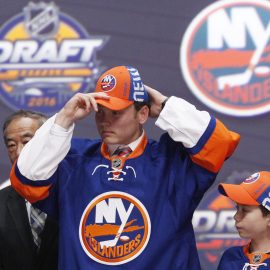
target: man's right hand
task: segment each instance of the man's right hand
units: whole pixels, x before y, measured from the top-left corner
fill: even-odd
[[[84,118],[89,115],[92,111],[98,111],[98,107],[97,104],[96,99],[109,99],[110,97],[106,94],[102,92],[96,92],[94,93],[88,93],[86,94],[82,93],[78,93],[73,96],[57,114],[56,116],[55,123],[62,127],[67,129],[74,123],[78,120],[80,120]]]

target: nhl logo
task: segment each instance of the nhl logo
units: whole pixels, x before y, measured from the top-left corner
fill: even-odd
[[[112,167],[115,168],[120,168],[122,163],[121,160],[122,159],[117,158],[115,159],[113,159],[112,162]]]
[[[31,37],[37,38],[43,40],[53,36],[58,31],[59,23],[58,8],[52,3],[45,3],[41,2],[36,4],[31,2],[24,8],[25,22],[25,26],[28,33]]]
[[[253,263],[259,263],[262,257],[260,254],[255,254],[253,258]]]

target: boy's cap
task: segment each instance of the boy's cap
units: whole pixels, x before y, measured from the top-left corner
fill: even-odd
[[[121,110],[126,108],[132,104],[136,101],[141,102],[147,102],[149,98],[141,79],[140,75],[137,69],[133,67],[127,66],[117,66],[107,71],[100,76],[97,82],[95,92],[104,92],[110,96],[110,100],[96,99],[97,103],[108,108],[112,110]]]
[[[224,183],[220,184],[218,188],[220,193],[228,197],[235,202],[239,204],[248,205],[256,205],[254,206],[262,205],[270,211],[270,172],[266,171],[262,171],[253,174],[247,178],[240,184],[226,184]]]

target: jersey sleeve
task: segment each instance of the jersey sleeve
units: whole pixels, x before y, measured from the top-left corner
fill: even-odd
[[[50,188],[54,181],[54,174],[56,171],[60,162],[64,159],[70,148],[74,125],[67,130],[55,124],[54,125],[55,115],[46,121],[36,132],[34,136],[25,146],[22,150],[18,159],[13,166],[10,174],[10,178],[12,185],[16,190],[20,194],[28,200],[29,202],[34,203],[47,197],[48,197]]]
[[[221,257],[219,262],[218,267],[217,269],[220,270],[227,270],[228,264],[227,252],[225,251]]]
[[[234,151],[240,140],[240,135],[227,129],[223,123],[217,119],[211,116],[208,112],[197,110],[195,106],[180,98],[171,97],[167,102],[159,117],[156,122],[156,125],[167,132],[174,141],[183,143],[193,162],[210,171],[215,173],[219,171],[224,162]]]

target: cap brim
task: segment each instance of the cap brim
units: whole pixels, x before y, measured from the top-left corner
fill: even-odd
[[[241,185],[231,184],[220,184],[218,188],[219,192],[223,195],[224,195],[228,197],[233,201],[239,204],[246,205],[259,205],[259,203],[249,195],[249,194]]]
[[[115,97],[109,96],[111,97],[107,100],[103,99],[96,99],[96,102],[101,105],[109,109],[114,110],[121,110],[125,109],[134,103],[134,101],[131,101],[122,99]]]

